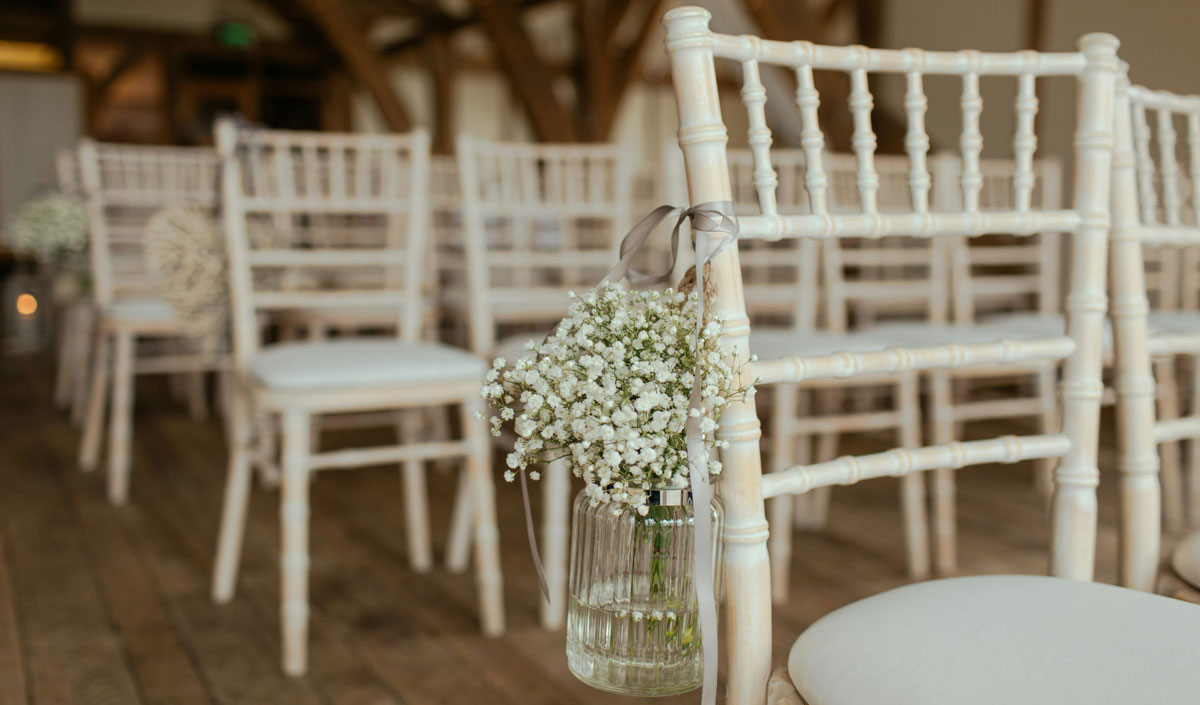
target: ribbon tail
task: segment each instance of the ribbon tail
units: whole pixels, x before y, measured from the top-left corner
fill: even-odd
[[[693,560],[697,603],[702,641],[703,677],[701,696],[702,705],[715,705],[717,690],[718,651],[718,617],[715,592],[715,569],[713,557],[713,538],[711,511],[712,490],[708,475],[708,454],[700,424],[701,417],[689,415],[687,426],[687,443],[690,466],[689,476],[693,502],[694,524]],[[709,258],[707,231],[698,229],[695,248],[697,305],[696,350],[699,356],[704,320],[704,266]],[[694,376],[688,408],[702,410],[703,406],[701,390],[703,381],[697,371]]]
[[[520,480],[527,533],[532,559],[539,581],[542,593],[547,602],[551,602],[551,598],[543,564],[541,560],[534,527],[525,468],[521,468],[520,473]]]

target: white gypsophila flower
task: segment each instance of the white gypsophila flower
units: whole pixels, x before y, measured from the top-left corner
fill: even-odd
[[[734,352],[732,358],[717,345],[723,326],[718,318],[707,320],[697,341],[695,334],[698,298],[673,291],[630,291],[618,283],[608,283],[583,295],[570,294],[569,313],[545,342],[527,345],[529,352],[508,368],[504,359],[496,359],[480,393],[498,413],[490,419],[493,434],[499,435],[502,424],[510,422],[518,438],[506,459],[505,478],[511,482],[519,471],[550,460],[564,459],[587,484],[585,491],[592,502],[626,505],[644,513],[649,488],[686,486],[690,475],[686,439],[688,419],[696,417],[708,449],[718,449],[729,445],[714,438],[721,414],[731,401],[748,399],[753,387],[735,388],[743,359]],[[699,408],[688,408],[696,374],[702,383]],[[722,468],[714,452],[707,460],[707,471],[716,476]]]
[[[9,228],[8,235],[11,244],[17,251],[29,253],[41,263],[51,263],[62,257],[81,252],[87,247],[88,218],[85,207],[80,199],[56,193],[50,193],[33,199],[21,206]]]

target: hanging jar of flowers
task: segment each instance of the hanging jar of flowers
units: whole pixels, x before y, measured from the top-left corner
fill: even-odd
[[[710,455],[705,470],[713,479],[722,471],[717,451],[723,444],[712,436],[729,401],[752,393],[752,388],[736,388],[737,350],[732,362],[718,346],[723,321],[708,313],[703,326],[697,327],[698,295],[676,291],[630,291],[618,283],[607,283],[572,301],[569,312],[552,335],[509,368],[498,358],[482,392],[498,412],[491,420],[495,435],[510,420],[518,436],[505,475],[510,482],[529,466],[562,458],[586,484],[574,502],[567,625],[567,661],[575,677],[602,690],[632,695],[655,696],[687,692],[702,685],[703,665],[693,555],[696,512],[708,512],[712,522],[713,565],[719,565],[722,508],[718,499],[705,507],[692,506],[687,436],[688,418],[696,419]],[[693,406],[691,392],[699,375],[699,403]],[[703,580],[716,586],[720,572]]]

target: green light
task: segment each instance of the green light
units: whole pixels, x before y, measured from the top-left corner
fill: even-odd
[[[222,45],[237,48],[247,48],[253,44],[255,37],[254,29],[250,25],[240,22],[227,22],[218,26],[216,33],[217,42]]]

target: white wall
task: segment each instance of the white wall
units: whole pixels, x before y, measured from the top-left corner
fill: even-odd
[[[1131,65],[1131,79],[1146,86],[1200,94],[1200,73],[1195,69],[1200,60],[1195,28],[1200,27],[1200,0],[1046,0],[1045,51],[1075,51],[1078,38],[1089,32],[1109,32],[1121,38],[1120,56]],[[955,50],[965,48],[1000,51],[1024,50],[1027,3],[1023,0],[887,0],[885,7],[883,47],[896,48],[915,46],[927,49]],[[1044,81],[1040,118],[1039,153],[1070,159],[1075,116],[1074,81],[1053,79]],[[981,86],[984,102],[984,156],[1010,156],[1014,126],[1012,101],[1015,94],[1014,79],[986,79]],[[962,89],[958,80],[927,80],[930,103],[928,130],[936,146],[957,150],[961,120],[955,109]],[[881,92],[879,100],[901,115],[902,87],[897,81]]]
[[[532,132],[522,110],[511,95],[504,78],[496,72],[464,71],[455,76],[453,102],[454,106],[453,127],[455,134],[469,134],[486,139],[519,141],[532,139]],[[390,76],[392,84],[410,112],[410,116],[416,125],[431,128],[434,118],[432,75],[422,66],[400,66],[392,69]],[[355,131],[379,133],[387,131],[386,125],[372,97],[365,90],[355,90],[352,99],[352,126]]]
[[[54,167],[55,157],[60,149],[74,145],[81,135],[82,97],[81,87],[74,76],[62,74],[0,74],[0,226],[5,225],[15,216],[16,211],[27,199],[41,188],[56,186]]]
[[[190,33],[207,33],[218,21],[233,20],[251,22],[265,38],[278,39],[286,35],[286,25],[272,13],[253,0],[74,0],[73,11],[75,20],[82,24],[114,25]]]

